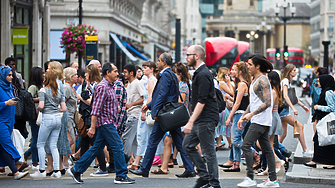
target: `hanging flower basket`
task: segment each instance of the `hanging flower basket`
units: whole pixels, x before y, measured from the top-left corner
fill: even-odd
[[[68,55],[75,53],[77,58],[78,52],[82,52],[83,55],[85,55],[85,46],[86,48],[85,41],[85,36],[96,36],[98,35],[97,31],[93,26],[87,25],[76,25],[73,23],[69,23],[62,34],[61,41],[61,46],[59,47],[63,48],[63,52],[64,52]]]

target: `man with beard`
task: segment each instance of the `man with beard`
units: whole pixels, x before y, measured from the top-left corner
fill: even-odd
[[[136,175],[140,175],[144,177],[148,177],[151,166],[156,152],[157,146],[162,139],[165,134],[160,127],[157,120],[157,116],[159,111],[165,103],[169,102],[176,103],[178,100],[179,95],[179,91],[176,87],[174,80],[178,81],[176,75],[172,72],[173,78],[170,73],[171,72],[172,59],[169,53],[163,53],[159,58],[158,63],[159,77],[153,92],[152,97],[152,101],[146,105],[142,106],[142,113],[146,113],[149,108],[152,116],[155,121],[151,135],[150,135],[148,144],[144,158],[141,167],[137,170],[128,170]],[[173,142],[180,153],[182,158],[185,169],[185,173],[175,176],[180,177],[194,177],[195,175],[193,164],[186,154],[182,147],[183,137],[182,139],[181,128],[178,128],[170,132],[173,140]]]
[[[197,168],[200,177],[197,181],[195,188],[206,187],[220,188],[220,183],[218,177],[218,164],[214,145],[215,133],[215,128],[219,120],[219,113],[214,88],[213,77],[203,61],[204,61],[205,51],[203,47],[199,45],[193,45],[188,48],[186,58],[188,65],[194,67],[195,71],[192,80],[192,107],[193,113],[184,129],[184,133],[186,134],[183,145],[184,149]],[[205,159],[204,161],[195,147],[200,143]],[[206,168],[205,160],[207,164]]]

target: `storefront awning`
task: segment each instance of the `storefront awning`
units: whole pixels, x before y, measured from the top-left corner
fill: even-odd
[[[155,45],[156,46],[162,50],[166,52],[170,52],[170,49],[169,48],[157,43],[154,43]]]
[[[129,49],[139,57],[146,61],[150,60],[144,56],[129,44],[127,44],[127,48]]]
[[[117,36],[115,34],[111,33],[110,34],[110,35],[116,43],[127,56],[131,61],[137,61],[137,60],[125,47],[121,42]]]

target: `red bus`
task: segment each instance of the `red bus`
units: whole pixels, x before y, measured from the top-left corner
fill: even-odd
[[[289,54],[288,61],[286,61],[286,64],[293,64],[297,67],[302,67],[304,63],[303,54],[303,50],[299,48],[291,47],[289,47],[288,50]],[[283,67],[283,48],[280,49],[281,57],[280,62],[278,63],[276,63],[275,58],[276,49],[274,48],[271,48],[267,49],[267,59],[273,64],[276,69],[282,69]]]
[[[222,67],[223,66],[229,68],[231,68],[233,64],[239,60],[238,46],[238,42],[236,39],[227,37],[216,37],[212,38],[206,38],[205,41],[205,45],[206,55],[205,62],[209,69],[211,69],[214,73],[218,67]]]

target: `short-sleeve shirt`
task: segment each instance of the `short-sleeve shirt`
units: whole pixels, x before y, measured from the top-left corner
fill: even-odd
[[[38,98],[39,94],[39,88],[35,85],[31,85],[28,89],[28,91],[32,96],[34,98]]]
[[[62,102],[65,102],[64,94],[63,96],[60,92],[60,90],[58,90],[58,94],[55,99],[52,92],[52,91],[50,87],[45,87],[45,93],[41,91],[39,93],[39,101],[44,101],[44,107],[42,111],[42,113],[46,114],[50,114],[59,113],[58,105]]]
[[[144,86],[138,79],[135,79],[134,81],[128,84],[127,89],[127,103],[130,103],[135,102],[143,98]],[[133,106],[127,110],[127,113],[128,117],[131,116],[138,118],[139,118],[142,104],[138,105]]]
[[[288,79],[287,78],[283,78],[285,79],[282,79],[281,84],[281,90],[283,90],[283,89],[286,84],[288,88],[291,88],[291,84],[290,84]]]
[[[187,84],[188,83],[183,82],[185,81],[180,81],[182,82],[179,82],[179,90],[180,94],[185,94],[186,96],[184,101],[183,102],[183,103],[187,110],[188,110],[189,102],[189,88]]]
[[[66,93],[64,93],[66,100],[67,98],[66,102],[66,106],[69,114],[69,118],[74,118],[75,111],[77,103],[77,99],[76,96],[72,90],[70,85],[66,83],[65,85],[64,83],[64,92]]]

